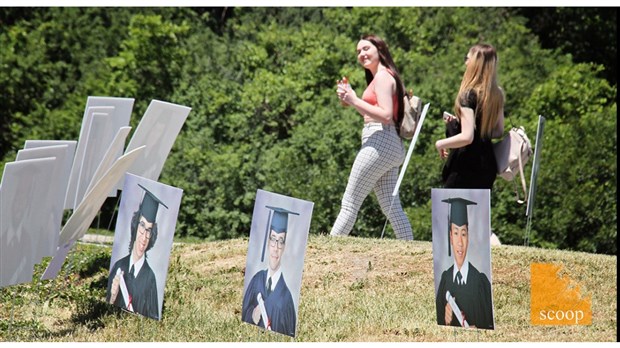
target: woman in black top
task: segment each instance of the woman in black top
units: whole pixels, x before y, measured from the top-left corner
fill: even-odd
[[[435,145],[442,159],[448,158],[442,172],[442,180],[445,188],[468,188],[491,189],[497,174],[497,167],[491,139],[502,137],[504,125],[504,93],[497,83],[497,55],[493,46],[485,44],[478,44],[470,48],[465,60],[466,68],[454,106],[455,116],[444,119],[446,123],[446,138],[438,140]]]

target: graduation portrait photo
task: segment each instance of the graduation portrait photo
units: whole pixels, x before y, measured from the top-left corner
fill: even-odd
[[[491,231],[490,224],[490,189],[431,189],[432,209],[432,234],[434,279],[437,319],[439,325],[459,326],[467,328],[494,329],[490,242]]]
[[[242,320],[268,331],[273,331],[294,337],[296,333],[301,283],[307,241],[314,203],[277,194],[258,189],[256,197],[250,233],[243,292]]]
[[[161,320],[164,291],[171,249],[183,190],[130,174],[126,174],[115,232],[106,297],[106,301],[127,311],[136,313],[152,319]]]

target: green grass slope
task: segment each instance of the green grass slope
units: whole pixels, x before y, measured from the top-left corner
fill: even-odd
[[[601,255],[513,246],[492,247],[493,284],[496,330],[468,330],[436,325],[434,299],[432,249],[431,242],[407,242],[361,238],[335,238],[311,235],[308,242],[302,282],[296,341],[616,341],[617,275],[615,256]],[[240,320],[242,294],[248,239],[236,239],[208,243],[175,245],[171,257],[164,301],[163,319],[159,322],[123,312],[104,302],[111,247],[78,244],[58,279],[0,289],[0,341],[206,341],[211,342],[264,341],[293,341],[289,337],[261,330]],[[531,263],[553,263],[564,267],[564,273],[580,285],[582,295],[592,296],[592,326],[534,326],[530,324],[530,267]]]

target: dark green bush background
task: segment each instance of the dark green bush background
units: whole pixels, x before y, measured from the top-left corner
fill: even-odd
[[[13,160],[26,139],[77,139],[88,95],[132,97],[136,100],[130,124],[135,127],[152,99],[167,101],[193,108],[166,163],[160,181],[185,190],[176,235],[214,240],[248,235],[255,194],[259,188],[315,202],[311,233],[327,233],[336,217],[352,162],[358,148],[362,120],[353,110],[342,108],[335,97],[335,80],[346,74],[359,94],[365,86],[363,72],[355,60],[355,44],[362,33],[376,33],[386,39],[407,86],[431,106],[401,191],[401,199],[413,226],[416,239],[431,240],[430,188],[440,187],[441,162],[432,144],[443,135],[442,112],[451,108],[464,69],[463,58],[470,46],[480,41],[495,45],[499,55],[499,80],[506,93],[507,125],[523,125],[533,141],[539,114],[547,118],[530,245],[615,254],[617,233],[616,196],[616,9],[584,8],[531,9],[509,8],[25,8],[0,8],[0,165]],[[513,184],[498,179],[492,194],[492,228],[504,243],[522,244],[526,226],[525,207],[514,202]],[[372,195],[361,209],[353,234],[378,237],[385,219]],[[105,202],[102,220],[109,219],[115,203]],[[528,183],[531,161],[526,168]]]

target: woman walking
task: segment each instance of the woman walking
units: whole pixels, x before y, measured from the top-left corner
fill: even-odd
[[[445,188],[466,188],[491,189],[497,174],[497,166],[491,139],[502,137],[504,125],[504,94],[497,82],[497,55],[494,47],[487,44],[477,44],[470,48],[465,58],[466,69],[454,105],[455,117],[450,117],[443,119],[446,123],[446,138],[438,140],[435,145],[442,159],[448,158],[442,172],[442,180]]]
[[[399,167],[404,161],[405,153],[402,142],[397,132],[396,126],[403,117],[403,108],[404,86],[385,42],[375,35],[366,35],[357,43],[357,59],[365,70],[367,86],[360,99],[348,84],[340,84],[337,93],[341,102],[354,107],[363,118],[364,122],[362,133],[362,146],[355,159],[343,198],[340,212],[331,231],[332,236],[344,236],[351,232],[361,205],[370,192],[374,191],[383,212],[388,218],[398,238],[412,241],[413,235],[410,223],[401,206],[399,197],[391,197],[397,181]]]

